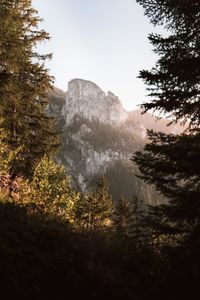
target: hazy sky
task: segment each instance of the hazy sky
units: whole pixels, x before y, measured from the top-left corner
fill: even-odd
[[[127,110],[131,110],[144,101],[147,93],[142,80],[137,78],[139,71],[144,68],[149,69],[154,65],[156,58],[149,43],[147,38],[148,34],[155,30],[144,15],[143,9],[136,2],[136,0],[33,0],[34,7],[38,9],[40,15],[45,21],[40,25],[50,33],[51,40],[42,44],[39,51],[52,52],[53,56],[52,61],[48,63],[48,67],[55,78],[55,85],[60,88],[66,91],[68,81],[74,78],[81,78],[93,81],[105,91],[110,90],[120,98],[124,106]]]

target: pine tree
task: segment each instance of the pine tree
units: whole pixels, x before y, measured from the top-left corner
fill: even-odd
[[[199,38],[200,31],[199,4],[199,0],[155,0],[151,1],[147,0],[136,0],[145,8],[145,13],[151,20],[154,25],[163,24],[170,34],[166,37],[156,34],[150,34],[149,39],[155,50],[154,50],[160,57],[155,66],[151,71],[144,70],[140,72],[140,76],[149,87],[149,95],[153,100],[142,105],[145,111],[152,109],[171,116],[173,121],[181,120],[184,121],[189,121],[190,125],[199,125],[199,65],[200,61],[199,52],[200,45]]]
[[[111,195],[110,197],[109,192],[109,188],[107,180],[103,177],[98,183],[98,187],[91,192],[89,192],[79,199],[75,205],[74,210],[75,220],[78,226],[85,228],[89,230],[94,231],[108,227],[110,227],[111,223],[111,216],[113,207]]]
[[[134,197],[132,201],[127,201],[124,197],[120,197],[122,198],[115,204],[115,208],[113,211],[112,217],[113,225],[116,236],[117,241],[120,252],[125,254],[125,256],[130,255],[131,257],[131,252],[135,252],[137,250],[142,250],[142,247],[147,245],[148,234],[147,229],[144,225],[144,212],[141,206],[137,197]]]
[[[152,33],[149,37],[150,41],[154,48],[155,53],[160,56],[154,68],[150,71],[142,70],[140,76],[148,86],[149,95],[153,101],[144,103],[142,107],[144,111],[153,110],[170,117],[170,123],[183,122],[189,129],[180,135],[168,135],[161,132],[148,131],[149,142],[145,147],[143,152],[137,152],[132,159],[138,164],[141,173],[141,177],[147,182],[155,185],[158,191],[167,198],[168,203],[154,207],[150,207],[149,214],[146,223],[152,229],[154,236],[154,248],[161,258],[160,262],[162,283],[161,293],[158,298],[170,299],[172,294],[177,299],[195,298],[194,294],[199,290],[199,274],[200,266],[199,255],[200,245],[199,241],[200,217],[200,158],[199,154],[200,142],[200,133],[199,129],[200,119],[200,91],[199,87],[200,77],[200,5],[199,0],[137,0],[143,6],[146,14],[154,25],[164,25],[168,33],[168,37]]]
[[[112,215],[113,223],[114,226],[117,234],[120,238],[120,239],[128,235],[129,229],[129,227],[132,221],[133,215],[132,206],[131,208],[131,203],[128,201],[122,196],[119,201],[115,204],[115,208]]]
[[[141,173],[141,177],[149,183],[154,184],[159,191],[169,199],[168,204],[151,209],[152,218],[154,217],[157,228],[161,233],[169,234],[171,241],[171,236],[176,236],[178,240],[186,234],[191,232],[200,222],[200,207],[199,203],[200,191],[200,159],[199,155],[200,137],[199,127],[200,117],[199,109],[200,101],[199,95],[200,95],[199,83],[200,79],[200,70],[199,66],[200,58],[200,45],[199,41],[200,33],[200,8],[199,1],[189,0],[152,1],[138,0],[139,3],[143,5],[146,14],[155,25],[162,24],[172,33],[167,38],[160,35],[150,35],[150,42],[154,45],[155,51],[160,57],[155,67],[150,71],[141,71],[140,76],[149,87],[150,95],[153,101],[145,103],[142,106],[145,111],[153,109],[171,116],[172,122],[182,121],[187,123],[190,130],[180,135],[169,135],[162,133],[148,132],[150,143],[146,145],[143,152],[137,152],[133,159],[139,166]]]
[[[45,154],[51,153],[58,147],[58,140],[57,133],[53,131],[54,120],[48,117],[45,112],[47,105],[47,94],[52,85],[52,79],[44,65],[45,61],[51,57],[51,55],[44,55],[36,53],[36,46],[38,42],[44,41],[49,39],[49,35],[43,30],[38,30],[38,25],[41,20],[37,15],[37,11],[32,8],[31,0],[0,0],[0,63],[0,112],[1,120],[0,127],[6,130],[6,137],[5,141],[12,151],[21,147],[17,159],[12,167],[12,173],[14,177],[18,173],[26,175],[30,175],[34,164]]]

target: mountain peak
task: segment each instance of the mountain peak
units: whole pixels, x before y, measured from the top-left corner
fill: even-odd
[[[79,78],[75,78],[71,80],[68,83],[68,89],[69,89],[73,86],[79,88],[83,88],[88,87],[99,90],[99,91],[103,92],[99,86],[95,83],[91,81]]]
[[[119,125],[127,119],[128,113],[126,112],[117,96],[110,92],[106,94],[99,86],[94,83],[90,81],[76,78],[72,80],[68,83],[68,90],[66,94],[66,103],[63,108],[62,113],[66,121],[66,125],[70,124],[71,121],[74,117],[76,115],[82,116],[90,120],[94,119],[98,119],[100,122],[112,125],[115,124],[115,126]]]

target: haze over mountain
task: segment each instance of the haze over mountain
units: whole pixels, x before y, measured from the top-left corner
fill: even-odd
[[[140,109],[129,113],[124,109],[119,98],[110,91],[106,93],[93,82],[81,79],[73,79],[68,84],[68,89],[66,93],[56,88],[50,98],[49,113],[57,118],[57,125],[59,129],[63,131],[62,141],[62,145],[57,158],[66,168],[68,174],[71,174],[74,184],[82,191],[90,189],[94,186],[100,177],[105,176],[108,178],[110,185],[110,191],[115,202],[123,195],[130,200],[136,195],[142,202],[155,205],[158,201],[162,201],[153,188],[147,185],[141,180],[134,175],[139,172],[130,159],[135,151],[142,149],[146,141],[146,129],[152,129],[169,133],[178,133],[182,130],[179,125],[165,126],[170,122],[164,119],[158,120],[149,113],[142,115]]]

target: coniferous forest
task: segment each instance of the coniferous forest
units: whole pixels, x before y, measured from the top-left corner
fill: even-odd
[[[135,300],[158,299],[197,299],[200,281],[200,82],[200,0],[138,0],[150,22],[156,26],[164,26],[169,35],[151,34],[149,40],[157,56],[157,61],[151,70],[142,70],[138,76],[146,83],[149,94],[149,101],[140,105],[144,112],[151,111],[169,117],[169,123],[182,123],[186,129],[179,135],[148,131],[148,141],[143,150],[132,154],[132,163],[137,165],[140,171],[138,175],[144,181],[155,186],[157,191],[168,200],[162,205],[143,207],[139,198],[135,196],[131,202],[121,195],[116,202],[109,193],[109,182],[105,176],[100,179],[93,190],[83,193],[75,189],[63,166],[56,161],[56,154],[62,146],[61,132],[57,132],[55,119],[47,114],[49,93],[53,88],[53,80],[45,66],[45,61],[52,57],[48,55],[38,54],[36,44],[49,39],[49,34],[40,28],[40,19],[30,0],[0,0],[0,294],[2,299],[63,299],[131,299]]]

